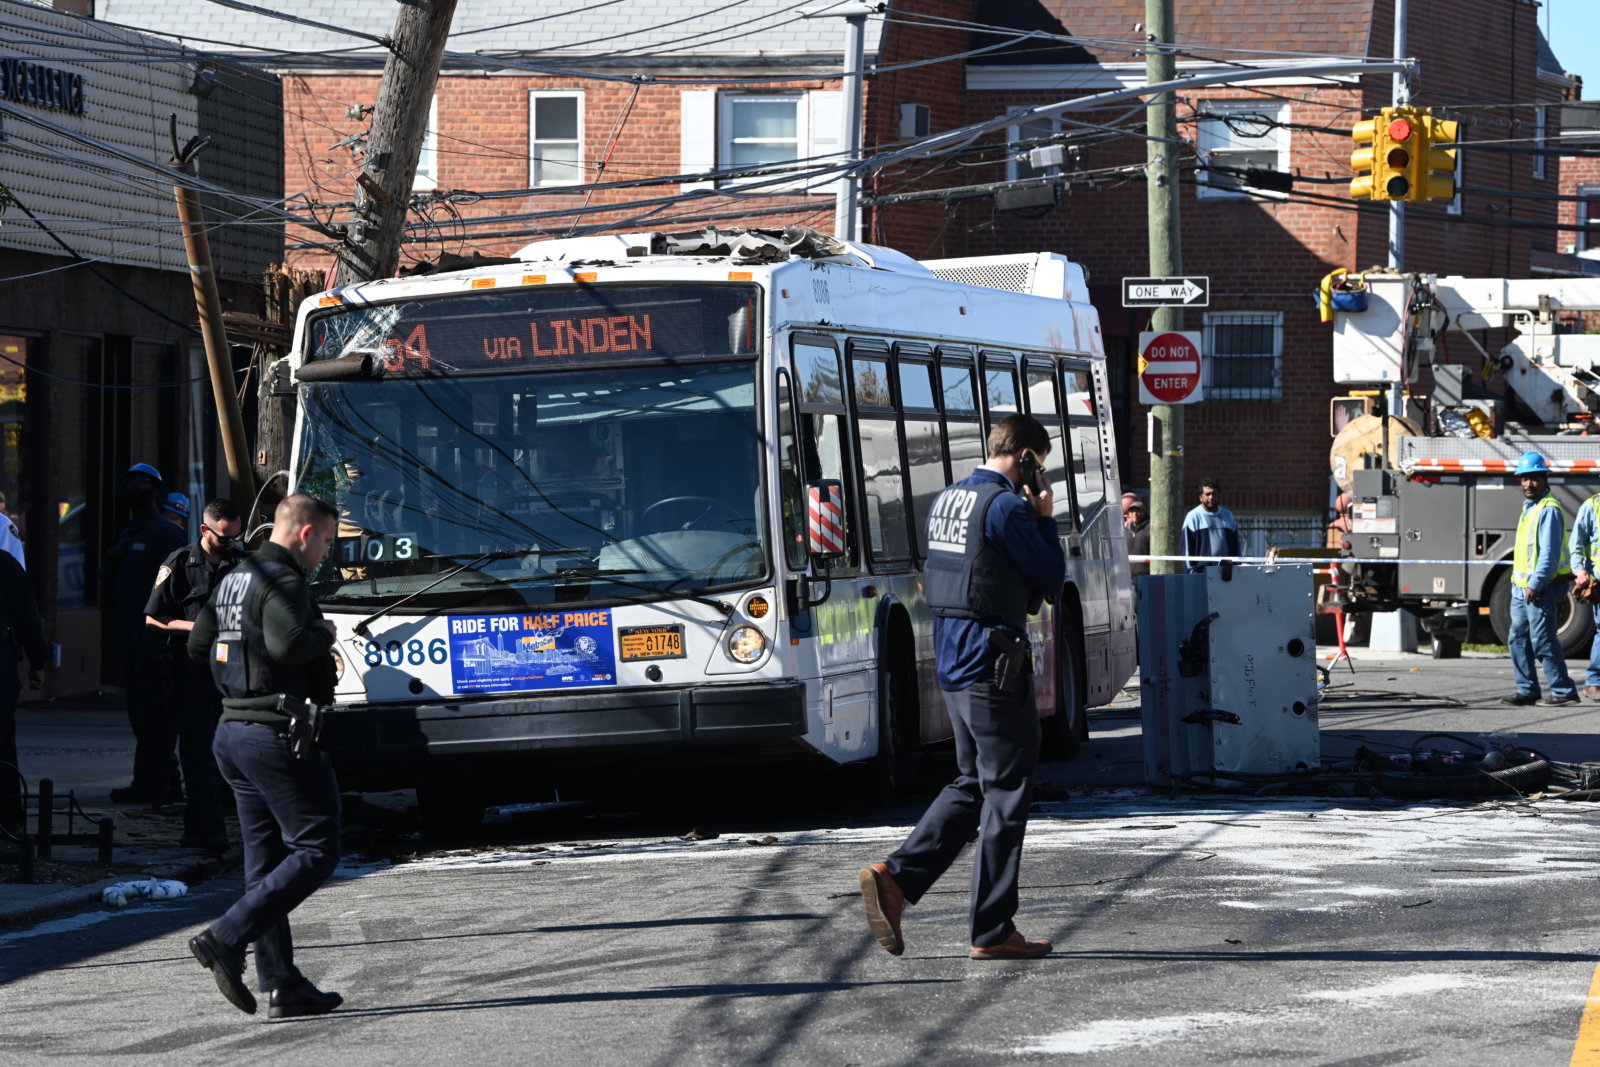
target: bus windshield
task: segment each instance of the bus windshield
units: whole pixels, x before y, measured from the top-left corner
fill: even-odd
[[[296,485],[333,503],[340,512],[337,542],[314,580],[323,603],[376,611],[409,597],[396,614],[660,600],[760,581],[769,571],[754,360],[729,360],[470,376],[439,376],[301,384]]]

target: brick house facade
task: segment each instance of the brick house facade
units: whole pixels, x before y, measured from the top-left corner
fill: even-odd
[[[843,28],[836,18],[796,24],[771,0],[751,5],[726,38],[681,43],[638,29],[630,60],[598,53],[585,40],[611,27],[551,18],[525,40],[516,27],[496,31],[491,60],[474,60],[455,45],[493,22],[483,5],[462,4],[435,99],[420,191],[438,194],[420,204],[407,259],[431,259],[439,250],[504,254],[539,236],[598,226],[629,230],[794,222],[832,228],[832,184],[733,199],[704,182],[583,190],[542,183],[532,156],[599,183],[702,173],[738,160],[737,130],[792,138],[799,159],[837,151]],[[1210,307],[1186,312],[1185,328],[1205,332],[1212,368],[1208,399],[1188,409],[1188,477],[1218,476],[1234,510],[1292,529],[1279,542],[1318,540],[1328,498],[1328,401],[1334,394],[1329,333],[1312,304],[1317,281],[1333,267],[1359,269],[1386,263],[1388,207],[1348,200],[1350,125],[1390,101],[1390,76],[1311,78],[1286,73],[1271,83],[1181,93],[1183,271],[1211,277]],[[1121,471],[1130,486],[1148,479],[1134,368],[1141,316],[1121,308],[1119,278],[1148,274],[1142,109],[1126,103],[978,138],[959,152],[902,159],[865,179],[864,238],[924,258],[1047,250],[1063,252],[1088,267],[1110,354]],[[869,19],[863,144],[866,154],[1047,102],[1143,83],[1143,0],[893,0],[886,17]],[[1559,103],[1571,87],[1541,37],[1530,0],[1411,0],[1408,52],[1420,61],[1412,101],[1462,123],[1462,140],[1516,144],[1534,133],[1541,103]],[[1558,249],[1555,202],[1526,197],[1559,189],[1563,168],[1491,144],[1461,150],[1460,197],[1407,207],[1405,267],[1442,274],[1525,276]],[[1325,0],[1312,16],[1287,0],[1176,1],[1179,72],[1337,56],[1387,57],[1393,22],[1393,0]],[[380,54],[365,65],[284,69],[287,189],[332,218],[349,198],[360,145],[329,148],[363,132],[377,91]],[[1018,143],[1056,140],[1069,147],[1059,207],[1006,213],[987,192],[962,199],[940,192],[1027,175]],[[101,17],[219,40],[255,40],[247,12],[161,0],[103,0]],[[1297,176],[1293,196],[1255,195],[1196,163],[1256,161]],[[390,9],[329,0],[312,17],[382,34]],[[327,235],[290,229],[291,263],[328,265]],[[693,5],[627,4],[637,27],[695,15]],[[577,119],[577,147],[539,134],[541,100],[557,120]],[[280,22],[285,50],[351,43]],[[566,76],[515,68],[531,60],[572,71]],[[997,50],[1012,29],[1043,34]],[[1476,362],[1471,353],[1447,351],[1442,358]],[[640,72],[652,80],[597,80]],[[627,214],[598,209],[634,202]]]

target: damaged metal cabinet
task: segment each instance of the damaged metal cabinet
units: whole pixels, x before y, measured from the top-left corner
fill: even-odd
[[[1139,580],[1139,638],[1145,778],[1153,786],[1208,784],[1233,772],[1249,776],[1311,770],[1320,764],[1313,580],[1310,566],[1217,566],[1197,574],[1147,576]]]

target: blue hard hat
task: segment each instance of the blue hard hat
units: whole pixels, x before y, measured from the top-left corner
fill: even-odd
[[[1528,451],[1521,456],[1515,471],[1516,476],[1537,473],[1549,474],[1551,470],[1544,456],[1537,451]]]
[[[160,505],[161,510],[181,518],[187,519],[189,515],[189,501],[184,493],[174,492],[167,495]]]
[[[162,477],[159,471],[151,465],[146,463],[140,462],[131,466],[126,473],[132,474],[136,473],[145,475],[157,481],[163,481]]]

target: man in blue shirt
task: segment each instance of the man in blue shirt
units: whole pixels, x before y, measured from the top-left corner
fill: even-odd
[[[1515,538],[1512,575],[1511,626],[1508,641],[1517,692],[1501,700],[1512,707],[1529,705],[1560,706],[1581,703],[1567,670],[1558,636],[1557,615],[1571,571],[1566,539],[1564,513],[1548,490],[1549,467],[1542,454],[1527,451],[1521,458],[1516,471],[1525,499]],[[1540,700],[1535,658],[1541,662],[1552,694]]]
[[[1591,597],[1597,577],[1596,571],[1600,556],[1600,494],[1596,494],[1581,504],[1574,522],[1570,543],[1569,565],[1574,575],[1576,591],[1582,595],[1588,590]],[[1583,697],[1600,702],[1600,599],[1590,599],[1590,606],[1596,625],[1586,677],[1586,683],[1581,691]]]
[[[1028,941],[1015,926],[1020,858],[1041,739],[1025,620],[1047,598],[1054,599],[1064,585],[1065,561],[1053,516],[1053,496],[1041,469],[1051,447],[1045,427],[1027,415],[1013,414],[999,420],[988,437],[986,464],[940,494],[929,511],[926,597],[934,615],[934,640],[938,678],[954,730],[958,777],[939,794],[902,846],[885,861],[860,869],[859,878],[868,924],[882,948],[897,956],[905,950],[899,922],[905,902],[918,902],[976,834],[977,842],[970,909],[971,959],[1029,959],[1050,953],[1050,941]]]
[[[1237,523],[1231,511],[1221,506],[1219,488],[1215,479],[1207,479],[1201,483],[1198,506],[1191,510],[1185,518],[1182,529],[1185,556],[1190,558],[1190,572],[1201,571],[1216,560],[1204,557],[1237,557],[1241,555]]]

